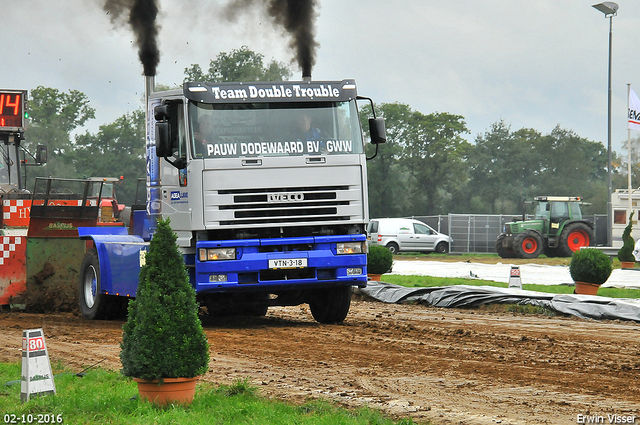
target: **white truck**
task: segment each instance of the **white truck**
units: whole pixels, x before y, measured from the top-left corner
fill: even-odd
[[[365,286],[367,281],[365,228],[369,220],[365,147],[358,114],[356,86],[353,80],[318,82],[185,83],[181,90],[153,92],[153,82],[147,81],[147,162],[146,205],[133,206],[129,235],[121,229],[79,228],[80,237],[93,242],[93,248],[86,254],[80,273],[80,309],[86,318],[103,318],[118,297],[135,296],[141,262],[158,218],[168,218],[184,256],[191,282],[200,300],[211,313],[225,312],[264,315],[268,307],[308,303],[313,317],[321,323],[341,322],[348,313],[353,286]],[[385,142],[383,118],[369,118],[372,144]]]

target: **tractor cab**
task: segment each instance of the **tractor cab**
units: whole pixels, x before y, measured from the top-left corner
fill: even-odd
[[[540,196],[533,199],[537,202],[534,216],[534,220],[543,220],[544,225],[544,229],[550,235],[555,235],[563,222],[570,220],[582,220],[582,214],[580,206],[581,202],[581,197],[554,197]]]

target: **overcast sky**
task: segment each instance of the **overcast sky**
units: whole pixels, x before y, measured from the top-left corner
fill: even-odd
[[[403,102],[425,114],[437,111],[463,115],[470,130],[469,141],[488,130],[492,123],[502,120],[514,130],[526,127],[548,134],[557,124],[593,141],[607,142],[607,83],[609,19],[591,6],[595,1],[565,0],[459,0],[443,1],[421,0],[318,0],[316,34],[319,45],[313,80],[356,79],[359,94],[371,97],[377,102]],[[140,106],[144,83],[132,32],[126,27],[114,26],[98,0],[0,0],[3,12],[0,28],[1,88],[32,89],[40,85],[66,91],[72,88],[86,93],[96,111],[96,118],[85,127],[91,132]],[[156,82],[169,85],[182,84],[185,68],[197,62],[206,70],[210,59],[244,45],[270,59],[289,63],[292,55],[288,48],[289,38],[258,12],[243,14],[234,22],[224,21],[217,12],[226,1],[160,0],[160,60]],[[619,0],[619,15],[613,18],[612,127],[613,149],[620,153],[627,138],[627,82],[640,94],[640,52],[636,45],[640,32],[640,1]],[[300,79],[302,73],[293,64],[294,79]]]

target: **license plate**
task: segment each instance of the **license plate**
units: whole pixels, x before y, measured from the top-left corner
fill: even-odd
[[[269,269],[294,268],[303,268],[307,267],[307,258],[293,258],[289,259],[269,259]]]

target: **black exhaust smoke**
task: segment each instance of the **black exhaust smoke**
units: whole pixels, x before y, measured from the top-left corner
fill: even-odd
[[[317,14],[315,10],[317,2],[316,0],[233,0],[225,7],[225,15],[232,20],[239,12],[252,7],[257,4],[266,7],[266,11],[273,19],[276,24],[282,26],[292,37],[290,45],[295,55],[295,60],[301,69],[303,78],[310,78],[312,69],[315,64],[316,51],[319,45],[315,40],[315,21]]]
[[[160,55],[157,42],[159,28],[156,21],[159,9],[157,4],[158,0],[104,0],[103,9],[110,15],[112,22],[117,23],[125,20],[131,27],[134,33],[138,50],[138,55],[143,67],[144,76],[155,76]]]

